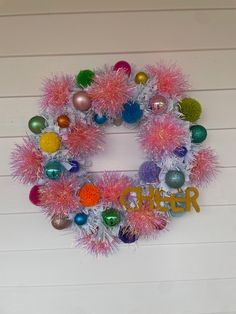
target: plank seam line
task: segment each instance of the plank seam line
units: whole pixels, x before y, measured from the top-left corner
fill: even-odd
[[[71,287],[81,287],[89,286],[87,287],[95,286],[99,286],[120,285],[142,285],[149,284],[170,283],[175,283],[173,282],[179,283],[186,282],[186,283],[190,282],[215,281],[232,281],[236,280],[236,277],[223,277],[219,278],[208,278],[190,279],[186,279],[166,280],[146,281],[139,281],[133,282],[129,281],[125,282],[109,282],[93,283],[73,284],[64,284],[36,285],[10,285],[12,286],[6,285],[0,285],[0,289],[23,288],[50,288]]]
[[[3,58],[21,58],[48,57],[54,57],[75,56],[98,56],[115,55],[144,54],[152,54],[157,53],[155,54],[168,53],[180,53],[185,52],[189,53],[194,52],[198,52],[219,51],[235,51],[236,47],[210,47],[206,48],[195,48],[191,49],[187,48],[181,49],[173,49],[151,50],[147,50],[131,51],[133,50],[127,51],[114,51],[92,52],[82,52],[66,53],[62,53],[34,54],[24,54],[0,55],[0,59]]]
[[[202,11],[235,11],[236,9],[235,7],[223,7],[215,8],[207,7],[205,8],[176,8],[170,9],[172,8],[154,9],[127,9],[121,10],[123,9],[113,10],[97,10],[74,11],[62,12],[58,11],[52,12],[26,13],[4,14],[0,14],[0,18],[19,17],[41,16],[47,16],[68,15],[85,15],[92,14],[90,15],[99,14],[118,14],[135,13],[133,14],[140,13],[146,13],[167,12],[181,12]]]

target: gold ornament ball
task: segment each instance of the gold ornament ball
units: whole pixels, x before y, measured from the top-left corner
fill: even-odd
[[[42,150],[47,153],[53,153],[60,149],[61,144],[61,140],[58,134],[57,134],[53,132],[46,132],[41,136],[39,141],[39,145]]]
[[[144,72],[138,72],[135,77],[135,83],[138,84],[145,84],[147,82],[148,78],[147,74]]]

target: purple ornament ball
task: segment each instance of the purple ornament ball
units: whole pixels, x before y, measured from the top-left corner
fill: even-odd
[[[179,157],[184,157],[187,153],[187,148],[184,146],[178,146],[180,147],[176,147],[175,151],[174,149],[174,154]]]
[[[122,70],[129,76],[131,73],[131,67],[129,63],[123,60],[122,60],[120,61],[119,61],[114,65],[113,70],[115,71]]]
[[[141,180],[146,183],[150,183],[157,182],[158,180],[161,169],[161,168],[156,165],[153,161],[146,161],[141,164],[141,165],[138,172],[140,180]]]

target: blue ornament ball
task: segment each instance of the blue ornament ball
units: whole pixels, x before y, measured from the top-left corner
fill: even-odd
[[[79,213],[77,213],[74,218],[75,225],[76,224],[80,226],[86,224],[86,223],[88,219],[88,215],[83,212]]]
[[[105,115],[103,115],[95,114],[94,117],[95,124],[96,122],[99,126],[100,125],[104,124],[107,120],[107,116]]]
[[[165,179],[165,183],[171,188],[178,188],[182,187],[185,182],[185,177],[183,172],[179,170],[169,170],[166,174]]]
[[[130,124],[138,122],[142,117],[143,115],[143,110],[141,110],[139,103],[130,101],[125,104],[124,104],[123,108],[124,108],[122,113],[122,117],[125,122]]]
[[[158,181],[159,173],[160,175],[161,168],[156,165],[155,162],[151,161],[146,161],[141,164],[141,165],[138,172],[140,180],[141,180],[146,183],[152,183]]]
[[[128,226],[123,226],[125,227],[121,227],[119,231],[118,236],[119,238],[122,242],[127,244],[132,243],[138,240],[138,235],[132,231],[130,227]]]
[[[187,148],[183,146],[179,146],[181,147],[176,147],[175,151],[174,149],[174,154],[179,157],[184,157],[187,153]]]
[[[80,169],[80,163],[79,165],[78,161],[74,160],[70,160],[69,163],[71,167],[69,170],[69,172],[74,173],[78,172]]]
[[[63,170],[62,166],[60,162],[56,160],[52,160],[48,162],[47,163],[44,168],[44,172],[47,178],[48,177],[50,179],[55,180],[59,179]]]

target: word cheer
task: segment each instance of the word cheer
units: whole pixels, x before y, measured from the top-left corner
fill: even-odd
[[[197,202],[197,199],[199,195],[199,191],[194,187],[189,187],[183,192],[177,194],[164,195],[164,191],[160,189],[155,189],[151,184],[147,195],[143,195],[143,188],[140,186],[130,186],[124,189],[120,197],[120,201],[122,205],[128,210],[137,210],[141,207],[143,203],[149,203],[149,210],[157,209],[156,210],[165,212],[169,210],[170,208],[175,212],[190,211],[192,207],[197,211],[195,212],[200,212],[200,208]],[[134,194],[137,201],[137,206],[133,207],[129,200],[129,196]]]

